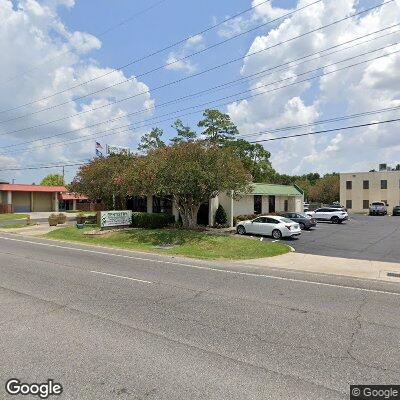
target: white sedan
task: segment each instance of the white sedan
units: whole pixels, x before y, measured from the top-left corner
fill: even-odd
[[[301,235],[301,230],[298,223],[292,221],[292,220],[283,217],[272,215],[274,216],[266,216],[258,217],[252,220],[240,221],[237,225],[237,234],[243,235],[247,233],[252,234],[256,234],[268,236],[271,236],[275,239],[279,239],[283,237],[292,237]]]

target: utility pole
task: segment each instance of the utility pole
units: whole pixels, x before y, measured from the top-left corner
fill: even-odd
[[[64,183],[65,181],[65,166],[62,167],[62,173]]]

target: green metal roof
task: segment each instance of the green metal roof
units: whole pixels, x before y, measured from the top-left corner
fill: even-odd
[[[294,186],[284,185],[273,184],[259,183],[253,183],[251,189],[250,194],[255,195],[264,195],[287,196],[301,196],[302,192],[298,188]]]

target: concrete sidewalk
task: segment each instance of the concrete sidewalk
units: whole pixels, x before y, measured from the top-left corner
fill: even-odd
[[[47,222],[45,223],[40,223],[36,225],[28,226],[21,228],[11,228],[5,229],[0,226],[0,232],[18,234],[25,236],[39,236],[44,235],[51,231],[73,225],[69,220],[66,224],[55,226],[49,226]]]
[[[242,261],[236,262],[242,264],[251,266],[264,267],[306,272],[344,276],[356,278],[384,280],[395,283],[400,283],[400,263],[394,263],[344,258],[332,257],[291,252],[280,256]],[[387,273],[399,274],[399,277],[389,277]]]

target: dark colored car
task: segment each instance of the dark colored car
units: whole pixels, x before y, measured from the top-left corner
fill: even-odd
[[[317,221],[313,218],[304,213],[293,213],[287,212],[280,215],[291,220],[298,223],[301,230],[307,230],[317,225]]]
[[[393,208],[393,212],[392,215],[395,216],[400,216],[400,206],[396,206]]]

